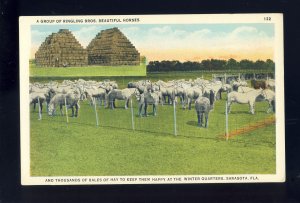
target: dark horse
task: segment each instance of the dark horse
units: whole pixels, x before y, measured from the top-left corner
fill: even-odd
[[[251,79],[251,84],[254,89],[258,89],[263,88],[261,89],[266,89],[266,81],[262,80],[257,80],[253,79],[252,81]]]

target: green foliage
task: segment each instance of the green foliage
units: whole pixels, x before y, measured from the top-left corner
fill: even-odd
[[[203,60],[200,62],[193,62],[189,61],[185,62],[175,61],[150,61],[148,65],[147,66],[147,72],[157,72],[180,71],[201,71],[205,70],[214,71],[219,70],[223,71],[234,70],[265,70],[272,71],[275,69],[275,65],[273,61],[269,59],[265,61],[259,60],[258,60],[254,62],[246,59],[242,60],[239,62],[232,58],[227,61],[226,60],[212,59]]]

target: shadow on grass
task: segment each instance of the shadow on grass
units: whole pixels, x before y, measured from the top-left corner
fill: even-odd
[[[57,123],[63,123],[67,125],[70,125],[75,124],[79,126],[86,126],[98,128],[105,128],[113,130],[113,129],[124,130],[128,131],[129,132],[143,132],[151,134],[156,136],[160,136],[166,135],[170,137],[179,138],[184,138],[198,140],[206,140],[226,142],[236,143],[243,144],[249,146],[263,146],[274,147],[275,144],[270,142],[247,142],[240,140],[235,139],[231,139],[228,141],[226,141],[225,137],[217,136],[208,137],[206,136],[198,136],[188,135],[181,133],[180,133],[175,136],[174,133],[166,132],[161,132],[153,131],[145,129],[137,129],[133,130],[132,128],[126,128],[118,126],[104,125],[102,125],[96,126],[96,124],[88,123],[84,123],[76,121],[73,120],[73,118],[76,119],[76,117],[69,117],[72,121],[68,123],[65,121],[61,121],[53,119],[56,117],[49,117],[46,119],[42,119],[48,121],[46,122]],[[203,127],[198,127],[198,123],[195,121],[188,121],[186,124],[200,128],[207,129]]]
[[[198,122],[194,121],[190,121],[186,122],[187,125],[199,127]]]

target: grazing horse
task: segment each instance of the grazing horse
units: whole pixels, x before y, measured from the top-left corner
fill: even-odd
[[[140,94],[137,88],[126,88],[121,90],[119,89],[113,89],[109,92],[107,96],[110,108],[113,109],[115,108],[115,100],[125,100],[125,109],[128,109],[128,106],[130,98],[135,94],[135,95],[139,95]]]
[[[274,91],[275,91],[275,80],[273,79],[268,79],[266,82],[266,88],[270,89]]]
[[[34,109],[35,111],[36,103],[39,103],[41,112],[42,113],[43,106],[43,102],[46,101],[47,101],[47,97],[46,97],[45,93],[37,92],[34,92],[30,93],[30,104],[33,103],[34,105]]]
[[[85,95],[86,93],[86,98],[90,100],[90,104],[94,104],[96,98],[97,99],[99,100],[99,105],[101,106],[103,100],[104,102],[104,106],[106,106],[106,90],[102,88],[96,88],[90,87],[86,87],[84,90]]]
[[[203,93],[202,88],[203,87],[194,86],[189,88],[185,91],[185,97],[184,95],[185,100],[184,104],[185,104],[189,104],[188,105],[189,110],[191,110],[191,104],[193,99],[197,99],[198,97],[202,96]],[[184,109],[185,109],[185,105],[184,105]]]
[[[220,99],[222,99],[222,92],[226,92],[227,94],[232,91],[232,86],[229,84],[223,84],[222,87],[219,92],[220,92]]]
[[[50,101],[48,108],[48,112],[49,116],[53,116],[55,114],[56,106],[59,105],[60,107],[60,111],[62,116],[63,115],[62,106],[65,105],[65,101],[66,103],[67,107],[72,109],[72,117],[74,117],[74,106],[76,110],[75,113],[75,117],[79,116],[78,115],[79,104],[78,104],[80,97],[81,96],[77,93],[73,92],[70,92],[66,94],[60,93],[56,94]]]
[[[199,127],[203,126],[202,125],[203,119],[204,121],[203,117],[205,114],[205,128],[209,127],[208,126],[209,113],[212,108],[211,102],[207,97],[203,97],[201,96],[197,98],[195,102],[195,107],[197,115],[198,123]]]
[[[142,110],[144,107],[144,116],[147,116],[147,106],[149,105],[153,105],[153,115],[156,116],[157,109],[158,103],[159,105],[160,92],[144,92],[143,95],[142,93],[138,99],[139,103],[139,108],[138,106],[139,111],[138,115],[141,116],[142,116]]]
[[[251,91],[244,93],[242,93],[234,91],[229,93],[227,97],[228,114],[229,112],[230,114],[230,108],[232,103],[247,104],[249,104],[250,109],[250,113],[253,114],[254,114],[254,111],[255,101],[258,96],[263,94],[263,89],[259,88],[261,89]]]
[[[263,92],[262,96],[262,100],[260,97],[257,97],[256,101],[267,101],[269,105],[268,110],[267,108],[267,113],[270,113],[271,111],[275,112],[275,92],[269,89],[265,89]]]

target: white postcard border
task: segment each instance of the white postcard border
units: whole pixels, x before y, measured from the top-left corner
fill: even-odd
[[[285,139],[284,88],[284,71],[283,48],[283,14],[267,13],[265,14],[208,14],[176,15],[131,15],[109,16],[23,16],[19,18],[20,62],[20,124],[21,156],[21,185],[64,185],[109,184],[163,184],[204,183],[246,183],[269,182],[285,182]],[[103,24],[185,24],[191,24],[195,23],[199,24],[228,23],[275,23],[275,44],[274,59],[276,66],[275,74],[276,90],[276,174],[269,175],[255,174],[231,175],[199,175],[145,176],[75,176],[53,177],[34,177],[30,176],[30,132],[29,105],[24,105],[29,103],[29,57],[31,43],[30,26],[36,24],[37,20],[53,20],[55,23],[46,23],[43,25],[48,25],[52,24],[59,25],[59,20],[64,19],[74,20],[83,19],[134,19],[139,17],[139,22],[112,22],[92,23],[96,25]],[[263,17],[271,17],[271,21],[265,22]],[[67,23],[71,25],[77,23]]]

